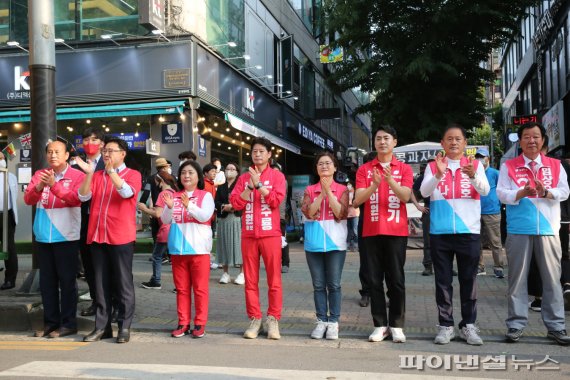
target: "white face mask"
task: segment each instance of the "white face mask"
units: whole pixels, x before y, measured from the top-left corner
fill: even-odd
[[[182,160],[179,162],[179,166],[183,166],[181,165],[187,160]]]
[[[225,174],[228,179],[233,179],[237,177],[237,171],[226,171]]]
[[[166,170],[168,174],[172,174],[172,170],[170,167],[166,169]]]
[[[222,165],[219,164],[215,165],[217,169],[217,171],[220,171],[221,170],[221,166]]]
[[[0,160],[0,168],[6,168],[7,166],[6,160],[2,159],[4,160]]]

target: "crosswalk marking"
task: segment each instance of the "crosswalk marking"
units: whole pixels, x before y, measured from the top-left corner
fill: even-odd
[[[369,372],[292,370],[224,367],[184,365],[142,364],[107,363],[35,361],[0,372],[0,377],[57,377],[91,379],[100,379],[104,373],[104,379],[164,379],[166,375],[168,379],[209,379],[218,377],[223,378],[229,377],[233,378],[283,380],[293,378],[304,379],[312,379],[359,380],[380,378],[384,380],[397,380],[440,379],[441,375],[427,375],[423,373],[411,374]],[[454,377],[455,380],[473,380],[479,378],[471,377]]]
[[[77,349],[84,346],[88,345],[89,343],[71,341],[69,342],[45,341],[0,341],[0,350],[32,350],[55,351],[68,351]]]

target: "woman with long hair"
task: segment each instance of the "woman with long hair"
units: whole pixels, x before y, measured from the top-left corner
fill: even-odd
[[[177,297],[178,326],[172,333],[172,337],[181,337],[191,332],[193,338],[199,338],[204,337],[208,314],[208,283],[210,271],[210,254],[212,247],[212,233],[210,222],[214,209],[214,200],[211,194],[203,190],[204,182],[202,171],[199,164],[194,161],[186,161],[179,166],[178,177],[178,185],[181,190],[175,194],[164,193],[162,197],[165,207],[161,217],[163,223],[171,224],[168,239],[168,248],[171,255],[173,276]],[[194,323],[194,329],[190,331],[191,307],[192,293],[193,293],[195,310]]]
[[[302,206],[302,212],[306,218],[305,225],[305,238],[304,243],[307,261],[311,275],[314,291],[314,298],[317,320],[317,324],[310,336],[314,339],[322,339],[326,335],[326,339],[334,340],[338,339],[339,321],[341,306],[341,276],[346,256],[347,238],[348,192],[347,187],[334,182],[334,175],[338,168],[338,163],[333,153],[325,151],[316,155],[314,167],[320,181],[305,190]]]
[[[242,265],[241,246],[241,211],[234,210],[229,200],[229,196],[233,190],[240,174],[238,165],[232,161],[226,165],[225,172],[226,182],[218,186],[215,198],[215,203],[218,219],[217,242],[217,254],[218,264],[222,265],[223,273],[219,281],[222,284],[228,284],[231,280],[228,270],[230,266]],[[234,281],[235,284],[244,285],[245,281],[242,267],[239,274]]]
[[[158,221],[159,225],[155,244],[153,249],[152,260],[152,265],[153,273],[149,281],[141,283],[141,287],[147,289],[161,289],[161,269],[163,257],[167,250],[167,246],[168,236],[170,228],[170,224],[161,222],[161,217],[164,207],[164,203],[162,193],[165,192],[172,194],[178,191],[178,186],[174,177],[166,171],[162,171],[154,176],[154,182],[161,192],[158,197],[156,205],[150,208],[143,203],[139,202],[136,207],[144,213],[150,215]]]

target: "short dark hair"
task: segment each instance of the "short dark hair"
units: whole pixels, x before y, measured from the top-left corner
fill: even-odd
[[[363,159],[363,163],[366,163],[373,160],[377,155],[377,152],[368,152],[368,153],[364,155]]]
[[[389,125],[380,125],[375,131],[373,135],[373,139],[374,141],[378,132],[382,131],[390,135],[395,139],[398,139],[397,132],[394,128]]]
[[[253,138],[251,144],[251,149],[253,150],[254,145],[258,144],[264,146],[270,153],[271,151],[272,144],[270,140],[262,136]]]
[[[111,137],[105,141],[105,145],[109,144],[110,143],[114,143],[118,145],[120,149],[126,152],[127,154],[128,150],[128,144],[123,140],[119,138],[115,137]]]
[[[214,162],[219,161],[220,161],[221,164],[221,159],[217,158],[219,157],[215,157],[211,159],[211,163],[214,164]]]
[[[318,169],[317,171],[318,165],[318,161],[323,157],[329,157],[333,163],[333,165],[338,171],[338,165],[339,167],[338,161],[332,151],[325,150],[320,152],[315,156],[313,167],[314,172],[318,175]]]
[[[203,168],[203,173],[205,174],[209,172],[211,170],[217,170],[216,166],[211,163],[207,163]]]
[[[467,139],[467,133],[465,129],[461,124],[457,123],[454,122],[447,125],[443,132],[442,137],[442,139],[449,130],[454,129],[459,129],[461,132],[464,139]]]
[[[531,129],[535,127],[536,127],[540,128],[541,136],[544,140],[546,136],[547,138],[546,130],[542,125],[541,123],[535,122],[531,122],[523,124],[518,128],[517,133],[519,140],[522,138],[522,135],[525,129]],[[545,143],[547,142],[545,139]]]
[[[183,184],[181,182],[181,173],[184,168],[189,165],[190,165],[194,168],[197,173],[198,177],[198,181],[197,188],[201,190],[205,189],[204,188],[204,178],[202,170],[199,164],[195,161],[191,160],[188,160],[183,163],[180,166],[178,170],[178,181],[177,183],[180,190],[183,190],[184,188]]]
[[[84,139],[89,137],[94,134],[96,138],[103,141],[105,137],[105,133],[103,129],[101,127],[97,126],[89,126],[83,130],[82,137]]]
[[[186,151],[181,152],[178,156],[178,159],[181,160],[185,159],[187,160],[191,160],[195,161],[197,158],[197,156],[190,150]]]

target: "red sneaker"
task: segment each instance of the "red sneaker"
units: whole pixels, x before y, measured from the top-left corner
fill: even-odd
[[[195,325],[195,326],[191,333],[193,338],[202,338],[205,334],[205,325]]]
[[[190,326],[188,325],[178,325],[177,330],[176,328],[173,332],[172,330],[171,336],[177,338],[182,337],[190,333]]]

